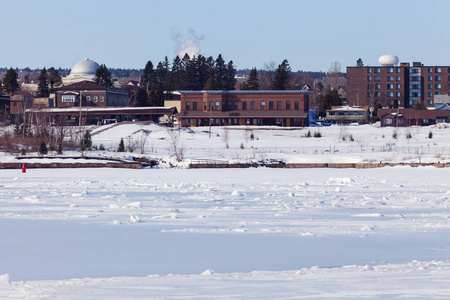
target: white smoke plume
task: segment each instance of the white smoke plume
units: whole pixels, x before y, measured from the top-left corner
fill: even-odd
[[[199,42],[203,40],[205,37],[205,35],[199,35],[191,28],[188,29],[188,33],[192,36],[192,38],[188,38],[183,41],[185,42],[181,42],[181,35],[176,29],[172,28],[172,32],[171,35],[173,40],[177,43],[177,48],[176,53],[181,59],[186,55],[184,54],[188,54],[191,59],[194,56],[198,57],[198,56],[200,52]]]
[[[182,59],[185,55],[187,53],[191,59],[195,54],[196,58],[199,54],[200,50],[197,43],[194,41],[190,39],[186,39],[184,43],[181,44],[179,49],[178,56]]]

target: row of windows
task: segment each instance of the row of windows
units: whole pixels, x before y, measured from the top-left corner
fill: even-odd
[[[367,87],[369,90],[373,88],[377,89],[375,90],[380,90],[381,88],[381,84],[377,84],[371,85],[373,84],[368,84]],[[394,89],[394,84],[388,84],[386,85],[387,89]],[[395,84],[395,89],[399,89],[401,88],[401,84]]]
[[[387,97],[394,97],[395,94],[395,97],[401,97],[401,93],[399,92],[387,92]],[[381,92],[374,92],[373,95],[375,97],[381,97]],[[369,91],[368,95],[369,99],[371,97],[371,93]]]
[[[375,76],[373,77],[374,81],[381,81],[381,77],[379,76]],[[387,81],[394,81],[394,76],[388,76],[387,79]],[[399,76],[395,76],[395,80],[397,81],[401,81],[401,77]],[[367,81],[372,81],[372,76],[368,76],[367,79]]]
[[[99,98],[100,100],[100,102],[104,102],[104,96],[94,96],[93,99],[94,102],[98,102]],[[90,102],[91,100],[91,96],[86,96],[86,102]]]
[[[238,110],[238,102],[222,102],[222,109],[234,110]],[[198,110],[197,102],[192,102],[192,108],[191,106],[191,102],[187,101],[186,100],[185,107],[186,110]],[[217,111],[221,110],[219,101],[213,102],[209,102],[209,106],[211,110],[217,110]],[[274,104],[275,106],[275,101],[268,101],[268,110],[275,110]],[[282,110],[283,108],[282,101],[276,101],[276,110]],[[266,102],[262,100],[259,104],[259,109],[264,110],[266,109]],[[291,101],[285,101],[285,110],[291,110]],[[250,101],[250,110],[256,110],[256,105],[255,101]],[[300,105],[299,101],[294,101],[294,110],[300,110]],[[242,101],[242,110],[248,110],[247,101]],[[208,106],[207,102],[204,102],[204,110],[208,110]]]
[[[374,73],[381,73],[381,68],[375,67],[377,68],[367,68],[367,73],[372,73],[372,69]],[[388,68],[387,69],[387,73],[394,73],[394,68],[392,67]],[[395,68],[396,73],[400,73],[400,68]]]

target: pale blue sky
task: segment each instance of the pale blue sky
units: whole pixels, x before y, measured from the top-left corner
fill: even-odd
[[[70,68],[79,61],[87,57],[109,67],[122,68],[143,68],[149,59],[155,64],[167,55],[170,61],[175,57],[180,43],[188,39],[197,40],[202,55],[216,57],[220,52],[226,61],[233,60],[238,69],[255,67],[262,68],[266,62],[274,61],[278,65],[285,57],[289,61],[293,70],[327,71],[334,61],[341,62],[343,72],[346,66],[354,66],[358,58],[362,58],[365,64],[376,65],[381,54],[396,54],[402,62],[420,61],[426,65],[450,65],[450,16],[450,1],[442,0],[414,1],[392,0],[388,1],[342,0],[296,0],[228,0],[224,1],[204,0],[70,0],[0,0],[1,30],[0,67],[57,67]]]

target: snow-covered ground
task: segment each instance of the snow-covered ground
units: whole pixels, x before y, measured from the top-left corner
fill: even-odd
[[[415,299],[450,298],[450,169],[429,167],[388,167],[377,169],[165,169],[58,169],[0,170],[0,298],[57,299],[262,299],[398,298]],[[409,128],[412,138],[402,137],[408,129],[401,129],[398,140],[392,138],[392,129],[363,126],[309,128],[321,131],[323,138],[303,138],[308,129],[284,130],[269,128],[254,131],[255,139],[246,141],[244,129],[228,128],[229,148],[224,147],[224,128],[215,128],[210,139],[206,128],[183,130],[181,138],[186,159],[208,158],[230,160],[282,158],[289,162],[332,161],[447,161],[450,142],[450,128]],[[171,160],[167,131],[154,125],[129,124],[118,126],[93,135],[94,144],[115,149],[121,137],[139,139],[143,129],[151,132],[146,142],[145,155]],[[355,141],[341,140],[345,130]],[[2,161],[14,160],[11,156],[3,155]],[[375,147],[392,147],[381,152]],[[403,153],[402,147],[414,153]],[[427,138],[431,130],[434,138]],[[416,149],[427,149],[427,154]]]

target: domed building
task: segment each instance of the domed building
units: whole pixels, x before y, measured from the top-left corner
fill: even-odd
[[[74,65],[69,75],[62,78],[63,85],[67,85],[83,81],[94,81],[95,77],[96,71],[100,66],[97,62],[87,59],[81,61]]]

